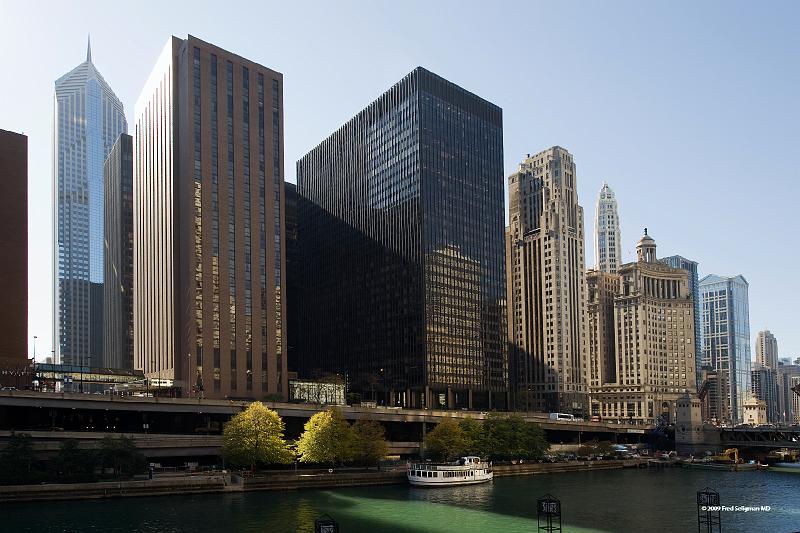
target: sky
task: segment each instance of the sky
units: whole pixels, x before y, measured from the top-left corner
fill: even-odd
[[[34,334],[39,358],[52,350],[52,125],[54,81],[85,60],[87,35],[91,34],[93,62],[124,104],[130,128],[136,99],[168,37],[194,35],[284,74],[286,180],[295,181],[295,161],[418,65],[423,66],[503,108],[505,176],[511,175],[525,156],[557,144],[571,151],[576,162],[579,197],[585,213],[587,263],[594,264],[593,223],[596,195],[606,180],[619,201],[624,261],[635,260],[635,245],[645,226],[657,242],[659,256],[679,254],[699,262],[700,274],[743,275],[749,281],[751,346],[759,329],[769,329],[778,337],[780,356],[800,356],[798,317],[800,242],[796,213],[800,191],[800,2],[629,2],[625,1],[537,2],[405,1],[267,2],[37,2],[0,0],[0,50],[3,72],[0,88],[0,128],[27,134],[29,141],[29,343],[32,356]]]

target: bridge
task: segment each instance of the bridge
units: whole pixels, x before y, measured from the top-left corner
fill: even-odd
[[[172,398],[22,391],[0,391],[0,431],[31,433],[44,443],[65,440],[67,434],[81,434],[87,442],[109,434],[137,435],[147,454],[152,456],[207,455],[217,455],[219,442],[205,437],[219,437],[225,422],[248,406],[250,401],[189,398]],[[469,418],[482,420],[489,416],[487,412],[451,410],[407,409],[384,407],[338,406],[347,420],[376,420],[385,427],[388,442],[397,443],[392,450],[399,455],[416,455],[427,431],[446,418],[458,420]],[[642,443],[651,427],[601,422],[550,420],[546,413],[517,413],[527,420],[539,424],[544,430],[548,441],[555,444],[581,442],[595,439],[626,443]],[[327,406],[276,402],[264,402],[282,417],[286,425],[286,436],[290,439],[298,438],[307,419]],[[39,451],[47,453],[47,446]]]
[[[757,428],[724,428],[720,429],[720,442],[723,447],[752,448],[764,448],[771,450],[779,448],[800,449],[800,427],[774,428]]]

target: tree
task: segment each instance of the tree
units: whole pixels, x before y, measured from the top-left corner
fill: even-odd
[[[337,408],[330,409],[316,413],[304,424],[304,431],[297,443],[296,448],[301,462],[314,463],[342,463],[353,458],[354,431]]]
[[[32,437],[28,434],[21,434],[13,433],[10,437],[7,445],[0,455],[0,482],[5,484],[28,483],[36,482],[38,473],[35,470],[35,462]]]
[[[426,452],[436,459],[443,460],[451,459],[464,454],[469,444],[463,430],[459,426],[453,419],[446,418],[433,429],[427,433],[424,444]]]
[[[222,451],[224,458],[234,465],[247,466],[254,470],[257,463],[268,464],[288,464],[292,462],[293,455],[284,438],[285,426],[283,421],[276,412],[266,407],[260,402],[253,402],[244,411],[237,414],[224,426]]]
[[[482,422],[472,418],[466,418],[460,421],[458,425],[465,437],[465,445],[464,450],[466,454],[472,454],[481,456],[489,454],[490,449],[487,440],[484,426]]]
[[[132,437],[121,436],[117,439],[107,435],[101,442],[99,457],[103,468],[112,468],[115,476],[125,478],[129,478],[138,473],[144,472],[147,463],[145,457],[136,447]]]
[[[388,448],[385,438],[385,429],[379,422],[370,420],[359,420],[352,426],[353,432],[353,459],[360,464],[365,465],[373,465],[386,456]]]
[[[485,420],[484,425],[486,442],[492,458],[499,459],[538,459],[542,457],[549,447],[542,429],[536,424],[526,422],[522,417],[515,415],[507,417],[493,413]]]
[[[72,439],[68,439],[62,442],[58,454],[53,463],[54,470],[60,481],[65,482],[88,482],[94,480],[94,468],[96,460],[96,454],[91,450],[80,449],[76,440]]]

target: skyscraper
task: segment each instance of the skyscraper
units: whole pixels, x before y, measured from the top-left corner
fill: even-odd
[[[98,366],[114,368],[133,369],[133,185],[133,149],[132,136],[122,133],[104,163],[104,194],[105,200],[104,221],[105,244],[104,257],[104,302],[103,306],[104,350],[103,360],[94,363]]]
[[[699,288],[698,263],[678,255],[675,255],[659,259],[661,262],[673,268],[679,268],[687,271],[689,275],[688,279],[689,287],[694,303],[695,335],[694,334],[696,362],[696,377],[698,381],[697,386],[699,390],[700,384],[702,361],[702,326],[701,321],[702,313],[701,309],[702,305]]]
[[[302,315],[304,323],[301,375],[342,374],[363,398],[389,404],[416,407],[477,408],[504,407],[507,377],[503,237],[502,111],[499,107],[420,67],[409,74],[297,162],[299,245],[303,254]]]
[[[778,374],[776,368],[765,367],[757,362],[751,372],[751,387],[753,396],[765,402],[767,410],[767,420],[771,423],[776,423],[780,422],[780,403],[778,381]]]
[[[778,366],[778,346],[776,338],[769,330],[758,331],[756,342],[756,362],[765,367],[776,370]]]
[[[261,398],[286,394],[285,313],[284,282],[282,74],[189,35],[188,39],[170,38],[140,96],[135,109],[134,160],[134,363],[149,376],[172,379],[185,395],[193,389],[209,397]]]
[[[702,364],[724,374],[722,382],[727,384],[724,401],[724,412],[720,413],[720,421],[732,423],[741,423],[743,414],[742,406],[750,389],[751,377],[751,363],[749,317],[748,282],[743,276],[724,277],[712,274],[701,279],[699,284],[702,302],[703,343]]]
[[[21,375],[27,376],[28,308],[28,156],[28,138],[24,135],[0,129],[0,229],[0,248],[4,257],[0,263],[0,385],[21,388],[27,384],[27,378],[21,381]]]
[[[563,148],[556,146],[525,158],[518,170],[508,178],[510,226],[506,230],[506,253],[508,286],[509,338],[513,351],[512,358],[517,408],[583,414],[586,408],[585,277],[583,209],[578,202],[575,166],[572,155]]]
[[[621,262],[621,236],[617,202],[614,193],[604,181],[597,200],[595,214],[594,234],[595,238],[595,268],[600,271],[610,273],[617,273]]]
[[[673,421],[678,398],[684,394],[696,392],[694,337],[694,303],[688,287],[688,272],[667,266],[657,260],[655,240],[646,233],[637,243],[637,262],[621,265],[618,276],[594,272],[589,275],[589,312],[590,340],[594,341],[595,331],[608,330],[603,325],[604,321],[610,321],[613,338],[615,373],[597,371],[607,365],[609,357],[603,343],[590,342],[589,366],[590,372],[591,414],[606,420],[652,422],[657,416]],[[609,299],[608,288],[604,291],[595,280],[599,276],[616,278],[616,282],[608,286],[615,290],[612,313],[601,303]]]
[[[103,348],[103,279],[104,219],[103,164],[120,133],[127,133],[127,125],[122,104],[92,63],[90,46],[88,46],[86,60],[55,82],[53,154],[53,192],[54,268],[53,293],[54,297],[53,332],[56,359],[65,364],[97,364],[102,360]]]

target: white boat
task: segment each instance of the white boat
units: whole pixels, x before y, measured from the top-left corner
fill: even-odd
[[[787,472],[800,473],[800,462],[782,462],[778,463],[775,463],[770,466],[770,471],[778,471]]]
[[[476,456],[466,456],[453,463],[418,463],[410,464],[407,472],[407,476],[410,483],[415,486],[440,487],[474,484],[491,481],[493,477],[492,464]]]

